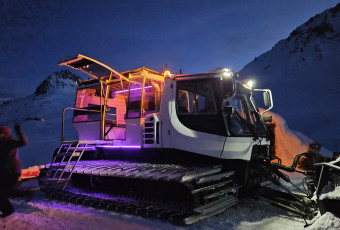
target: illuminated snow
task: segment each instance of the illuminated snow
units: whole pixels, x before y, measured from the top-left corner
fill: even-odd
[[[19,198],[11,199],[16,210],[14,214],[4,219],[0,219],[0,227],[7,230],[26,229],[47,229],[51,230],[58,229],[99,229],[103,230],[108,229],[184,229],[192,230],[207,229],[254,229],[258,228],[265,229],[287,229],[278,227],[280,226],[290,227],[288,229],[302,229],[304,225],[303,220],[290,215],[278,208],[271,206],[267,201],[254,199],[246,199],[241,201],[238,205],[219,215],[208,219],[204,221],[188,227],[178,226],[173,225],[168,222],[155,219],[149,219],[138,216],[112,212],[63,203],[46,200],[41,192],[36,192],[31,200],[26,202],[25,198]]]

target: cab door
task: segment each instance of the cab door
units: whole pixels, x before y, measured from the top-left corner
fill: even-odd
[[[173,147],[178,149],[210,156],[220,157],[226,137],[226,135],[221,112],[218,106],[219,102],[216,94],[214,90],[215,86],[213,79],[207,79],[191,80],[186,80],[174,81],[172,92],[173,98],[169,103],[171,108],[170,123],[170,136]]]

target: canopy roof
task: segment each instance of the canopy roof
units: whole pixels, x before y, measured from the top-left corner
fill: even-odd
[[[117,80],[123,80],[130,81],[136,77],[145,77],[150,78],[154,80],[164,81],[163,74],[145,67],[139,68],[140,69],[131,70],[120,73],[116,71],[110,67],[96,60],[81,54],[76,55],[78,56],[68,58],[61,61],[58,64],[62,66],[68,66],[75,69],[79,70],[88,74],[94,78],[100,81],[107,83]]]
[[[101,81],[111,80],[118,79],[123,80],[123,79],[128,81],[128,78],[127,78],[118,72],[106,65],[98,61],[88,57],[81,54],[76,55],[78,56],[68,58],[59,62],[58,64],[62,66],[68,66],[86,73],[95,78]]]

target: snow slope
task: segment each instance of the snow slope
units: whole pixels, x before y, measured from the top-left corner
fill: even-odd
[[[340,83],[340,3],[335,7],[313,17],[305,23],[294,30],[287,38],[280,41],[269,51],[261,55],[242,69],[240,73],[242,79],[252,78],[257,80],[257,88],[268,88],[272,90],[274,99],[274,107],[273,111],[284,117],[291,127],[298,131],[303,133],[312,139],[317,140],[330,150],[335,151],[337,146],[340,150],[340,134],[338,130],[340,126],[340,119],[338,119],[340,111],[340,105],[339,101],[340,95],[338,88]]]
[[[68,70],[65,70],[55,73],[45,79],[37,88],[35,93],[23,98],[17,98],[6,102],[0,105],[0,125],[7,125],[12,127],[17,123],[21,124],[24,131],[28,138],[28,145],[20,149],[20,156],[24,167],[35,165],[45,164],[51,161],[51,157],[54,150],[60,145],[61,135],[62,112],[65,107],[69,106],[73,107],[76,90],[76,81],[80,78]],[[70,112],[66,114],[66,132],[71,136],[76,136],[70,123],[72,114]]]

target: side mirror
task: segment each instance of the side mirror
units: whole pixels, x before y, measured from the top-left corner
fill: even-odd
[[[262,91],[263,93],[264,101],[264,105],[266,109],[266,110],[261,113],[262,118],[263,116],[263,114],[267,112],[273,108],[273,100],[271,91],[268,89],[255,89],[252,91]]]
[[[268,109],[272,106],[271,102],[271,98],[269,93],[270,92],[267,91],[263,92],[264,101],[264,104],[266,108],[267,109]]]

